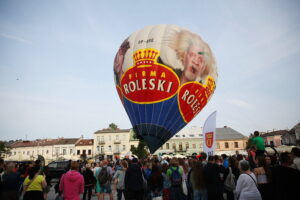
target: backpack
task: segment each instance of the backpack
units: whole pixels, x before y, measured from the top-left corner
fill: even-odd
[[[105,185],[106,183],[110,181],[111,177],[111,176],[108,172],[107,167],[103,167],[98,175],[98,179],[101,186]]]
[[[235,190],[236,186],[235,181],[235,177],[233,173],[232,174],[232,170],[230,166],[229,169],[229,173],[226,178],[224,184],[224,188],[229,191],[231,191]]]
[[[175,171],[172,167],[170,167],[171,171],[172,171],[170,179],[172,187],[173,186],[181,186],[182,182],[182,177],[179,171],[179,170],[178,166]]]

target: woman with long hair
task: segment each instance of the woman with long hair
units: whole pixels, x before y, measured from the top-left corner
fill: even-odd
[[[31,199],[38,200],[44,200],[44,198],[43,189],[47,187],[47,184],[44,176],[39,174],[39,167],[31,167],[30,169],[29,167],[28,174],[29,174],[25,180],[23,185],[25,193],[23,199],[24,200],[33,200]]]
[[[152,172],[149,178],[149,186],[151,198],[160,197],[164,196],[163,195],[163,184],[164,180],[162,175],[161,168],[158,164],[153,164],[152,167]]]
[[[203,173],[203,167],[201,162],[197,160],[197,161],[194,162],[192,166],[191,177],[190,179],[193,191],[193,200],[207,200],[207,191],[205,185],[205,181]]]
[[[266,163],[265,156],[259,156],[256,158],[258,167],[253,170],[255,171],[253,171],[256,176],[257,180],[258,188],[261,194],[263,200],[267,200],[272,199],[272,189],[271,185],[272,175],[271,171],[269,167]]]
[[[120,163],[121,168],[118,169],[114,175],[113,179],[115,184],[116,184],[117,192],[117,199],[120,200],[122,199],[122,193],[125,197],[125,185],[124,180],[126,171],[128,167],[128,164],[126,160],[122,160]]]

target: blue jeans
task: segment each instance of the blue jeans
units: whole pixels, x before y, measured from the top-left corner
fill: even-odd
[[[193,193],[193,200],[207,200],[208,199],[207,196],[207,191],[205,190],[194,190]]]

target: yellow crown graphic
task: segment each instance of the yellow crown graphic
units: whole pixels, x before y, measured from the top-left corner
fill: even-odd
[[[148,49],[141,49],[136,51],[133,55],[133,59],[136,66],[143,65],[150,65],[154,63],[157,59],[160,53],[158,50],[150,48],[146,48]]]

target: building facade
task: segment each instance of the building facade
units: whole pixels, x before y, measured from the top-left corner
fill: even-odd
[[[167,154],[179,154],[186,155],[199,154],[203,149],[203,139],[202,128],[194,127],[185,128],[180,131],[163,145],[163,146],[154,153],[160,155]],[[229,127],[225,127],[216,129],[216,154],[220,154],[224,153],[229,154],[235,154],[238,150],[240,154],[243,153],[246,146],[246,141],[247,143],[248,138],[240,133]]]
[[[295,125],[292,129],[288,131],[288,133],[283,135],[282,138],[284,146],[285,145],[291,145],[300,146],[300,121],[299,123]]]
[[[265,133],[260,136],[263,137],[265,142],[265,145],[268,145],[276,147],[283,145],[283,137],[286,133],[287,135],[289,131],[285,130],[277,130],[279,131],[274,131]]]
[[[94,134],[94,153],[96,157],[101,156],[103,157],[106,156],[106,158],[113,159],[113,157],[121,157],[127,155],[130,151],[131,145],[137,146],[138,145],[138,141],[133,139],[132,137],[133,133],[132,129],[116,129],[118,130],[110,129],[104,129],[102,130],[96,131]]]

